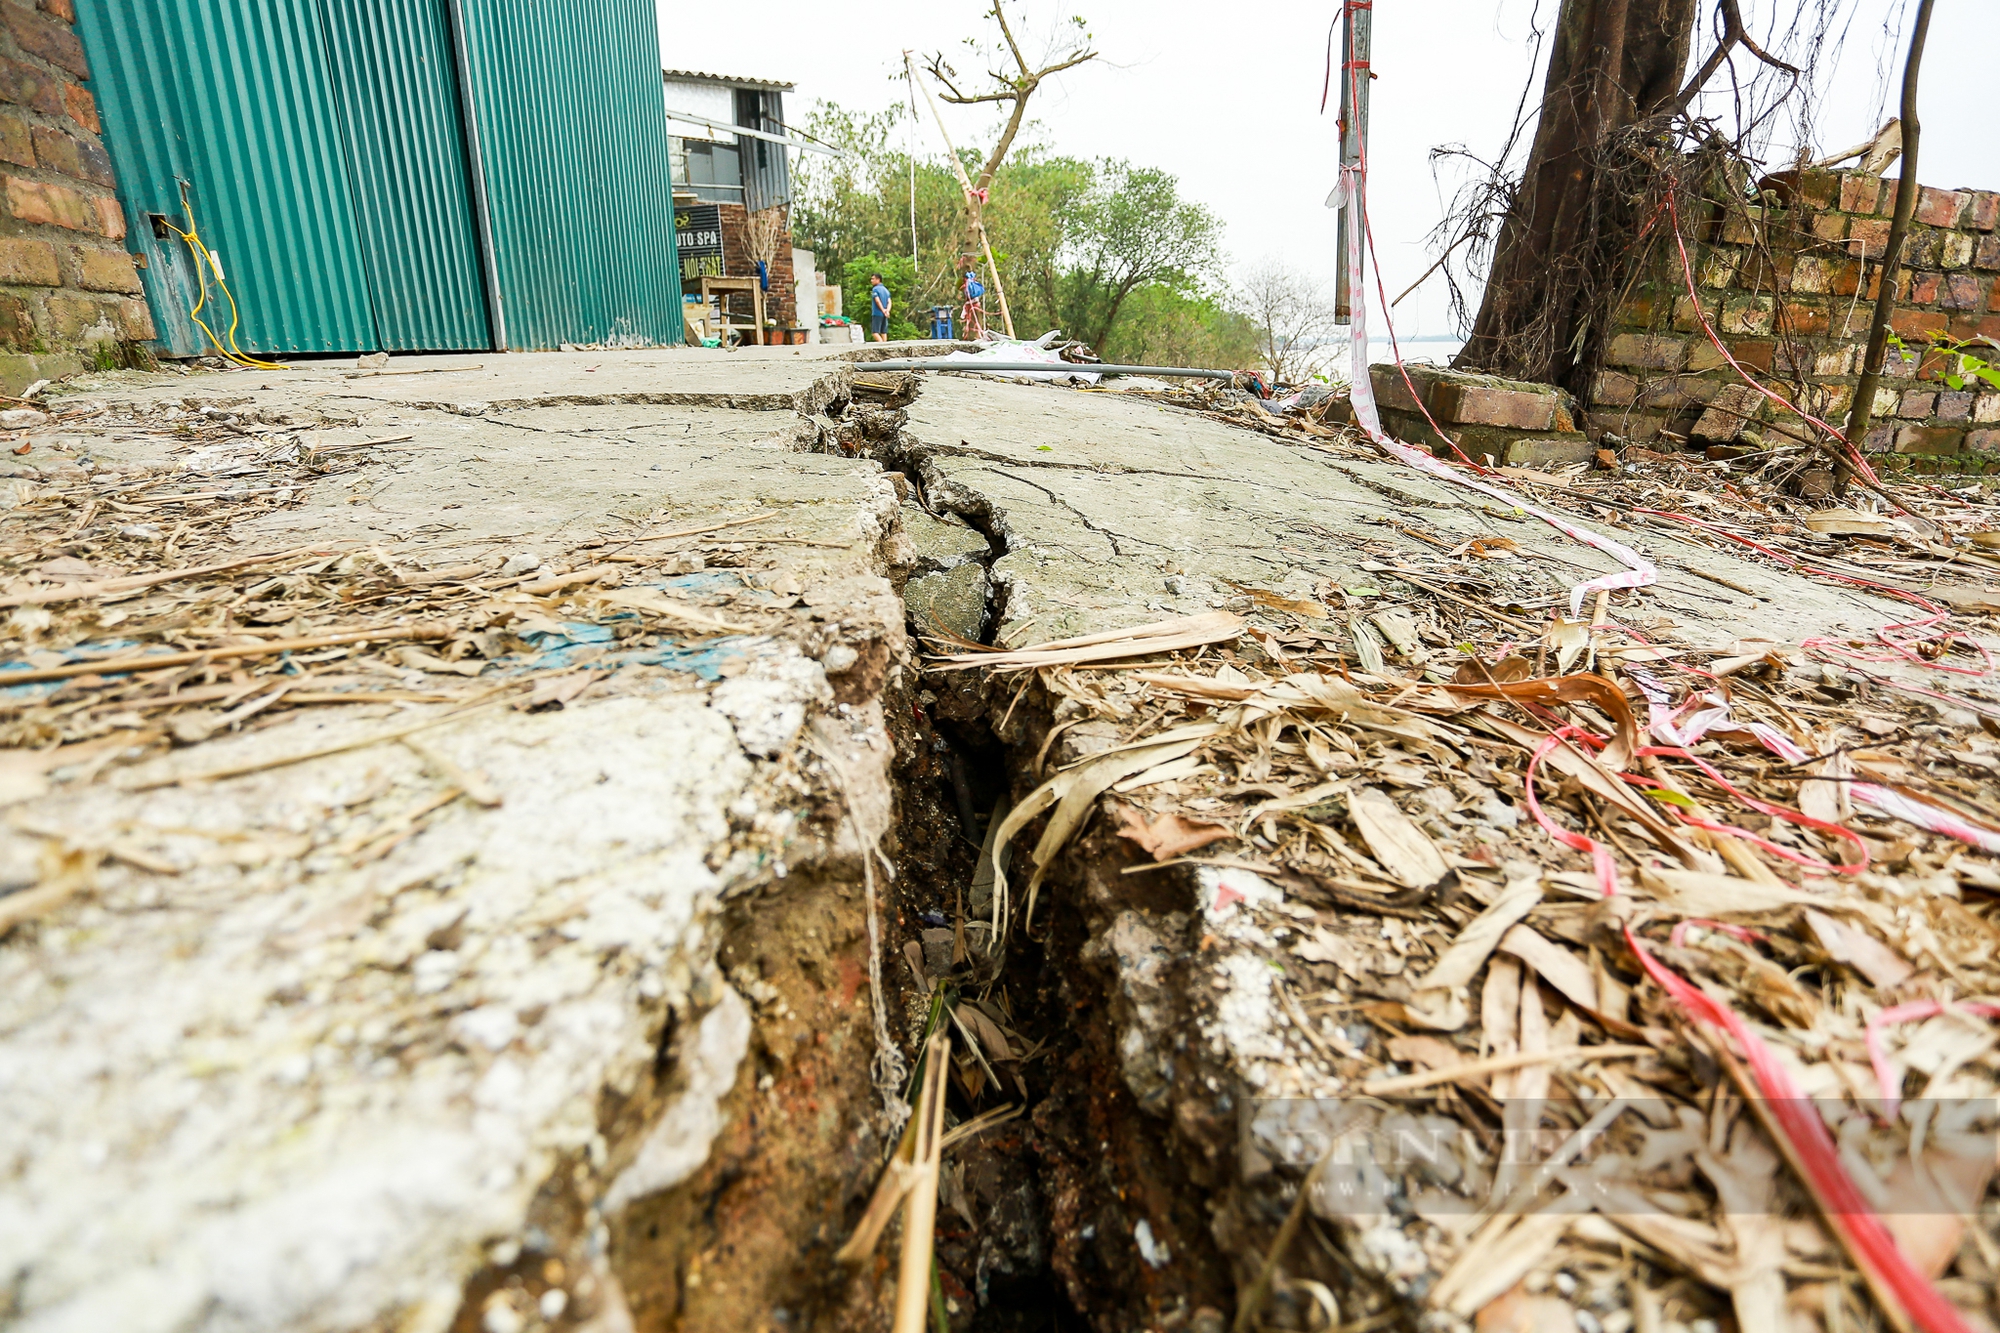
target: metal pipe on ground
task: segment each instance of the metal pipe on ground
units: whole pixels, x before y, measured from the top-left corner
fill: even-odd
[[[1029,362],[996,362],[917,359],[886,359],[855,363],[859,370],[939,370],[1014,373],[1037,372],[1063,372],[1166,377],[1196,377],[1232,381],[1233,372],[1195,368],[1101,364]]]

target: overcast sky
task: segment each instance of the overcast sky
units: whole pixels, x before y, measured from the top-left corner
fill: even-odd
[[[1207,204],[1225,221],[1225,245],[1238,267],[1273,255],[1320,275],[1332,274],[1333,215],[1321,205],[1334,179],[1337,145],[1332,104],[1320,115],[1328,27],[1338,0],[1260,0],[1231,6],[1168,0],[1026,0],[1039,36],[1062,14],[1083,13],[1103,59],[1057,78],[1032,103],[1044,139],[1065,154],[1121,157],[1176,173],[1185,195]],[[1446,204],[1428,156],[1434,146],[1456,143],[1485,156],[1499,151],[1534,63],[1528,39],[1537,0],[1375,0],[1370,201],[1384,279],[1392,296],[1430,264],[1424,238]],[[786,113],[798,121],[816,97],[873,110],[905,95],[900,77],[902,49],[963,51],[962,38],[987,32],[983,0],[764,1],[751,9],[660,2],[664,65],[797,83]],[[1923,70],[1921,180],[1933,185],[2000,187],[2000,118],[1995,118],[1993,59],[2000,50],[2000,0],[1938,0]],[[1808,5],[1838,10],[1846,36],[1826,80],[1814,145],[1824,154],[1870,136],[1897,99],[1905,0],[1745,0],[1751,16]],[[1399,330],[1448,333],[1442,283],[1435,278],[1399,310]],[[954,139],[962,145],[990,143],[996,124],[990,111],[946,107]],[[1539,0],[1545,23],[1558,0]]]

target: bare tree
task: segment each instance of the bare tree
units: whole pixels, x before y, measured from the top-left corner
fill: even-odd
[[[1325,372],[1339,350],[1333,302],[1323,285],[1279,260],[1267,259],[1249,271],[1239,286],[1240,296],[1256,330],[1258,356],[1273,382],[1297,383]]]
[[[1036,68],[1024,54],[1001,0],[995,0],[987,14],[999,27],[1002,43],[982,49],[972,38],[966,43],[997,65],[986,73],[990,87],[968,91],[960,86],[958,72],[937,52],[926,61],[926,69],[945,89],[944,100],[957,105],[1012,104],[1007,121],[973,184],[976,191],[987,189],[1025,123],[1029,100],[1045,79],[1098,58],[1083,17],[1074,15],[1061,26],[1075,32],[1049,42]]]
[[[1747,31],[1737,0],[1561,0],[1529,159],[1518,181],[1504,181],[1481,204],[1473,224],[1483,231],[1496,210],[1501,218],[1481,306],[1470,337],[1455,364],[1522,378],[1583,386],[1604,328],[1603,307],[1638,252],[1649,188],[1658,182],[1661,144],[1722,143],[1714,123],[1693,114],[1697,97],[1725,69],[1740,107],[1748,87],[1731,60],[1739,50],[1782,78],[1785,95],[1799,87],[1805,72],[1765,50]],[[1684,78],[1704,12],[1713,14],[1713,47],[1691,76]],[[1812,43],[1824,26],[1826,5],[1796,0],[1794,26],[1807,28]],[[1732,150],[1740,153],[1768,116],[1748,114]]]

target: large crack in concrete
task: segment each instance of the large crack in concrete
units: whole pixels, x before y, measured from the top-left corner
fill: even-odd
[[[464,813],[363,873],[315,863],[319,825],[407,802],[434,778],[414,753],[356,755],[216,788],[63,792],[18,812],[81,840],[93,829],[163,826],[305,850],[202,859],[170,878],[114,865],[88,911],[0,954],[4,1058],[44,1083],[2,1106],[26,1142],[14,1204],[0,1203],[0,1249],[17,1258],[0,1314],[35,1333],[295,1328],[334,1333],[881,1327],[892,1278],[831,1265],[880,1168],[862,866],[877,845],[898,871],[885,892],[883,970],[894,1035],[907,1045],[921,1022],[904,946],[925,957],[972,902],[983,832],[1047,772],[1117,740],[1035,683],[918,675],[908,636],[1043,640],[1205,607],[1237,580],[1309,596],[1315,578],[1355,580],[1354,546],[1387,522],[1354,488],[1419,511],[1452,538],[1495,530],[1500,517],[1390,472],[1219,434],[1158,445],[1139,407],[957,380],[857,392],[853,365],[818,366],[786,388],[427,395],[342,394],[360,436],[413,415],[420,447],[352,507],[325,495],[242,536],[262,542],[421,540],[430,555],[526,540],[600,552],[655,499],[719,520],[760,504],[786,513],[792,544],[717,553],[751,605],[785,612],[745,668],[717,683],[661,675],[560,713],[488,717],[444,743],[508,787],[505,814]],[[1164,876],[1118,874],[1131,857],[1109,829],[1088,829],[1045,890],[1046,916],[981,978],[1041,1053],[1024,1067],[1029,1115],[960,1149],[939,1243],[954,1328],[1218,1327],[1234,1283],[1217,1243],[1270,1222],[1228,1188],[1235,1088],[1197,1041],[1202,925]],[[1144,445],[1065,444],[1078,461],[1038,455],[1081,401]],[[251,755],[299,743],[300,733],[277,728],[227,742]],[[1005,400],[986,444],[970,426]]]

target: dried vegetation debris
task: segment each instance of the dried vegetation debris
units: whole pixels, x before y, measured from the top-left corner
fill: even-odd
[[[1587,1330],[1903,1326],[1906,1301],[1830,1198],[1826,1170],[1800,1164],[1799,1131],[1775,1121],[1763,1050],[1836,1145],[1838,1164],[1915,1271],[1975,1328],[2000,1316],[2000,1209],[1991,1195],[2000,1069],[1984,997],[1998,996],[2000,702],[1980,618],[1994,598],[1996,507],[1982,489],[1904,488],[1878,513],[1867,499],[1839,514],[1717,464],[1679,459],[1563,475],[1507,469],[1548,503],[1589,506],[1718,586],[1766,599],[1807,575],[1898,597],[1916,612],[1868,638],[1716,641],[1679,630],[1656,588],[1622,595],[1571,621],[1560,594],[1588,569],[1497,539],[1447,543],[1407,512],[1382,519],[1434,549],[1420,559],[1385,540],[1361,566],[1373,582],[1241,590],[1233,610],[1056,644],[952,654],[938,668],[983,671],[994,728],[1024,760],[1026,789],[992,815],[973,896],[940,941],[1000,984],[1010,932],[1043,930],[1049,883],[1088,924],[1080,960],[1107,973],[1105,1005],[1072,1021],[1114,1028],[1101,1053],[1209,1198],[1246,1320],[1299,1329],[1388,1325]],[[1210,1321],[1193,1273],[1142,1301],[1155,1322]],[[1752,553],[1780,577],[1753,588],[1697,566],[1700,548]],[[1069,1293],[1084,1312],[1115,1323],[1114,1303],[1075,1275]],[[1173,1249],[1157,1219],[1133,1243],[1146,1266]],[[1735,1029],[1703,1016],[1702,995],[1735,1017]]]
[[[234,527],[299,505],[313,484],[360,483],[404,437],[316,446],[289,426],[262,427],[192,398],[182,408],[89,410],[90,429],[158,443],[168,462],[124,468],[96,464],[86,438],[69,446],[76,458],[16,480],[0,534],[0,605],[9,609],[0,650],[0,738],[9,748],[10,795],[16,800],[42,789],[45,774],[82,763],[129,764],[172,747],[268,725],[312,706],[472,703],[504,690],[526,708],[562,706],[618,667],[659,667],[715,679],[740,674],[804,600],[796,573],[758,572],[773,545],[843,546],[791,535],[776,509],[662,533],[651,514],[629,535],[610,535],[548,556],[498,543],[329,544],[247,552]],[[887,655],[879,633],[831,620],[806,645],[837,675],[863,665],[879,677]],[[733,684],[744,726],[758,710],[753,685]]]

